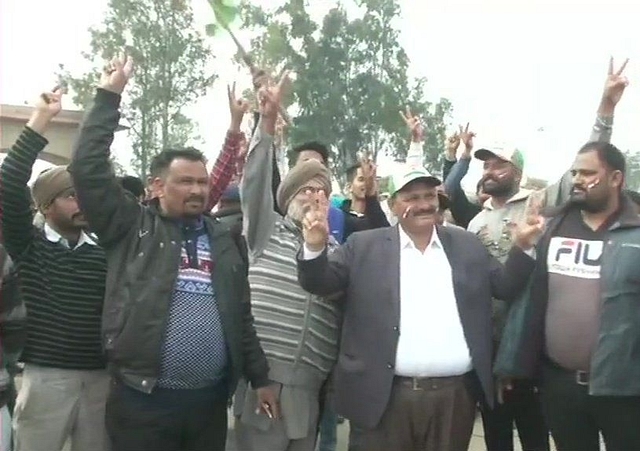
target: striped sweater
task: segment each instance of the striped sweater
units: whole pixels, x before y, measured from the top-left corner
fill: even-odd
[[[337,357],[340,318],[336,304],[307,292],[300,287],[297,276],[297,254],[302,244],[302,238],[295,225],[288,220],[278,220],[266,247],[249,267],[249,280],[252,296],[252,309],[255,327],[265,353],[268,359],[283,362],[292,366],[301,365],[309,367],[323,375],[327,375],[332,369]],[[275,370],[279,365],[271,365]]]
[[[340,323],[339,307],[333,301],[315,296],[302,289],[297,279],[297,254],[303,242],[299,228],[288,218],[283,218],[274,211],[272,184],[273,138],[263,133],[258,125],[249,151],[240,188],[243,216],[243,228],[250,260],[249,277],[254,324],[263,349],[269,361],[271,379],[286,384],[318,388],[330,372],[337,358]]]
[[[45,138],[26,127],[7,155],[0,169],[0,202],[2,206],[2,229],[5,248],[16,264],[21,291],[27,310],[27,336],[22,358],[24,362],[59,368],[84,370],[104,368],[105,362],[102,350],[100,328],[106,276],[106,262],[103,250],[97,246],[86,242],[71,250],[61,241],[48,239],[44,230],[34,227],[27,185],[36,158],[47,143]]]

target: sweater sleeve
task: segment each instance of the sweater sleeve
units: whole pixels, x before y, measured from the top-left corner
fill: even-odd
[[[30,128],[25,127],[21,134],[8,153],[0,169],[0,193],[2,232],[5,247],[8,253],[15,261],[19,261],[21,256],[26,252],[34,237],[33,218],[33,213],[31,208],[30,191],[28,184],[34,164],[40,151],[44,149],[48,141]]]
[[[274,227],[277,214],[273,210],[275,200],[272,189],[272,179],[273,175],[271,166],[273,147],[273,137],[263,132],[260,125],[258,126],[252,140],[245,165],[240,189],[243,218],[243,233],[245,237],[250,257],[252,258],[260,254],[266,246]]]
[[[128,195],[117,181],[110,159],[110,147],[114,138],[114,134],[119,122],[120,114],[118,110],[121,99],[120,95],[98,88],[93,105],[89,110],[80,130],[69,169],[71,174],[81,208],[91,228],[98,235],[102,247],[107,248],[117,244],[135,225],[143,208],[134,197]]]
[[[223,148],[217,158],[209,178],[209,197],[206,211],[212,210],[218,203],[222,195],[232,179],[236,172],[238,155],[240,145],[243,135],[241,132],[235,133],[228,130]]]

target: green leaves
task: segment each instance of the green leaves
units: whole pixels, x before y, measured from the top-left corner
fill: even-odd
[[[215,15],[216,23],[206,25],[206,34],[210,36],[215,36],[222,29],[228,29],[232,23],[236,20],[239,14],[239,8],[236,3],[229,0],[208,0],[211,7]]]
[[[245,26],[260,33],[250,45],[258,66],[276,73],[285,65],[296,74],[293,90],[294,125],[288,133],[290,147],[308,141],[319,140],[332,148],[332,168],[338,180],[343,181],[346,168],[355,162],[357,153],[363,149],[369,150],[374,157],[381,153],[399,157],[405,157],[409,144],[409,133],[397,112],[409,104],[413,111],[421,115],[428,126],[425,163],[431,171],[440,172],[440,154],[444,151],[445,130],[451,107],[449,101],[443,100],[433,105],[425,99],[424,80],[413,80],[408,77],[409,60],[399,41],[399,32],[393,25],[401,13],[397,0],[346,0],[335,5],[318,23],[311,19],[303,0],[282,0],[279,5],[269,10],[258,7],[258,2],[242,4],[242,13]],[[361,12],[358,17],[346,12],[352,8],[344,2],[357,3]]]
[[[132,164],[140,176],[146,177],[151,160],[156,153],[166,147],[180,147],[197,139],[192,120],[183,114],[183,110],[208,90],[215,76],[207,71],[208,63],[212,57],[201,36],[195,29],[192,10],[188,0],[110,0],[102,22],[89,30],[91,40],[90,50],[82,54],[95,68],[86,74],[72,76],[61,66],[61,72],[69,82],[71,90],[76,94],[74,101],[79,106],[86,107],[94,96],[96,84],[105,61],[126,48],[136,61],[136,72],[132,83],[123,97],[123,121],[130,126],[128,132],[134,156]]]

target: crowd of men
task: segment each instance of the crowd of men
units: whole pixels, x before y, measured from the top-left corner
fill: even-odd
[[[423,168],[424,124],[408,110],[401,113],[412,139],[405,164],[391,177],[386,200],[379,193],[375,165],[365,158],[347,171],[347,200],[334,201],[328,147],[316,141],[293,147],[294,162],[285,175],[278,168],[280,113],[289,78],[256,80],[257,105],[251,137],[240,132],[250,105],[227,89],[231,121],[222,150],[209,175],[204,155],[195,148],[163,149],[151,162],[148,180],[115,176],[109,152],[119,122],[121,96],[133,74],[133,60],[123,56],[108,63],[80,130],[70,165],[46,169],[28,186],[34,163],[47,144],[46,128],[61,109],[62,89],[42,93],[27,124],[0,167],[1,271],[0,451],[59,451],[69,442],[73,451],[224,451],[231,407],[236,448],[244,451],[336,451],[336,426],[342,417],[350,422],[350,451],[467,451],[478,410],[481,414],[487,451],[513,451],[515,425],[523,450],[549,451],[551,436],[558,451],[598,451],[602,439],[608,451],[640,450],[640,225],[636,194],[625,187],[625,157],[610,141],[615,109],[629,81],[610,63],[592,135],[561,179],[541,192],[522,189],[524,156],[506,145],[476,149],[468,124],[448,139],[442,180]],[[484,164],[475,197],[460,188],[473,156]]]

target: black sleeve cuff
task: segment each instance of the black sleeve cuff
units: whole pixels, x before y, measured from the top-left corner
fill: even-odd
[[[105,104],[115,109],[119,108],[121,100],[121,95],[101,88],[98,88],[96,93],[95,100],[96,103]]]

